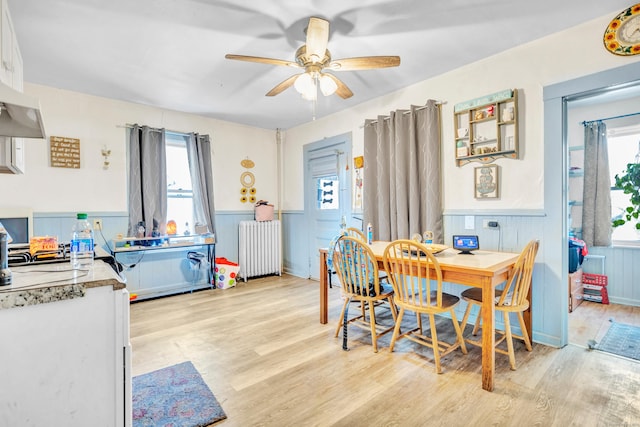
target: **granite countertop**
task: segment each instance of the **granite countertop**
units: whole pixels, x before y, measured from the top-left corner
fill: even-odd
[[[74,271],[69,263],[35,264],[17,267],[11,267],[12,279],[12,284],[0,287],[0,310],[31,305],[41,304],[70,299],[84,297],[86,289],[104,286],[112,286],[114,291],[125,288],[125,284],[108,263],[96,259],[91,269]]]

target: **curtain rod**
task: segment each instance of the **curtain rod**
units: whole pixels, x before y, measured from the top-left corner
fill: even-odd
[[[436,106],[441,107],[444,103],[445,105],[446,101],[436,101],[435,104]],[[419,106],[414,109],[416,110],[421,110],[427,108],[427,104],[423,106]],[[403,115],[406,114],[410,114],[412,110],[407,110],[402,113]],[[379,121],[378,120],[374,120],[369,123],[371,124],[375,124]],[[382,119],[385,120],[390,120],[390,116],[386,116]],[[360,128],[364,128],[365,124],[361,124],[363,125],[360,125]]]
[[[623,115],[614,116],[606,118],[580,122],[583,126],[589,124],[600,121],[604,121],[622,118],[638,115],[640,115],[640,112],[634,112],[636,113],[631,113]]]
[[[180,135],[189,135],[194,132],[183,132],[179,131],[167,130],[165,128],[165,132],[168,133]],[[124,125],[116,125],[117,128],[131,129],[136,125],[132,124],[128,124],[128,123]],[[162,128],[155,128],[148,126],[147,126],[151,132],[162,132]],[[143,127],[142,125],[138,125],[139,127]],[[202,135],[200,136],[204,136],[206,135]]]

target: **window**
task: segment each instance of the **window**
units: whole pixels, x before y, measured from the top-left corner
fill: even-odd
[[[325,176],[317,179],[317,208],[321,210],[339,209],[339,179],[337,175]]]
[[[177,226],[177,234],[185,234],[188,230],[188,234],[192,234],[194,225],[193,194],[186,145],[186,135],[166,132],[166,139],[167,186],[167,221],[174,220]]]
[[[630,195],[624,194],[622,190],[615,187],[615,175],[623,173],[628,163],[639,161],[640,149],[640,125],[619,128],[610,128],[607,135],[608,145],[608,155],[611,178],[611,195],[612,219],[619,218],[630,203]],[[629,243],[634,242],[640,243],[640,235],[637,231],[634,223],[627,223],[613,229],[612,240],[616,241]]]

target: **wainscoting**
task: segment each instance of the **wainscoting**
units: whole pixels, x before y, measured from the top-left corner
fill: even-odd
[[[589,255],[601,255],[605,257],[605,267],[604,274],[608,276],[608,284],[607,289],[610,302],[613,303],[634,306],[640,306],[640,282],[637,277],[640,277],[640,247],[593,247],[589,249]],[[585,272],[600,274],[600,263],[593,263],[589,260],[582,265]]]
[[[566,275],[555,273],[556,268],[551,266],[561,262],[556,258],[566,250],[558,247],[561,243],[561,237],[548,231],[545,214],[541,211],[486,211],[480,212],[450,211],[444,213],[445,244],[451,244],[452,234],[478,234],[481,249],[519,252],[530,239],[538,238],[541,242],[533,278],[533,338],[537,342],[558,347],[564,345],[562,335],[563,315],[562,310],[566,305]],[[636,262],[640,249],[630,248],[591,248],[589,253],[606,255],[605,272],[609,277],[609,298],[614,303],[640,306],[640,286],[635,286],[634,277],[640,277],[640,263]],[[281,214],[282,222],[283,272],[302,278],[310,277],[310,257],[319,255],[309,253],[307,222],[304,211],[286,211]],[[127,273],[132,288],[137,280],[148,280],[143,270],[153,268],[152,280],[160,287],[178,288],[187,291],[192,287],[190,272],[185,269],[186,251],[175,251],[160,260],[145,257]],[[253,219],[253,211],[223,211],[216,214],[216,255],[225,257],[234,262],[238,262],[238,225],[240,221]],[[34,213],[34,235],[57,235],[62,242],[70,239],[72,225],[75,220],[75,213]],[[88,212],[90,219],[103,218],[103,234],[96,233],[96,242],[107,251],[115,234],[127,232],[127,213],[101,212]],[[454,284],[446,284],[447,291],[458,295],[464,288]],[[468,214],[473,216],[473,229],[465,229],[465,218]],[[499,228],[484,228],[483,223],[488,220],[497,221]]]
[[[153,297],[189,291],[209,286],[205,268],[199,273],[192,271],[187,255],[190,250],[205,252],[205,248],[200,249],[191,247],[187,249],[172,249],[160,251],[135,252],[118,254],[117,259],[124,267],[124,275],[130,292],[139,294],[141,298]],[[224,212],[216,214],[216,257],[225,257],[234,262],[238,262],[238,223],[243,220],[252,220],[254,216],[253,211],[243,211],[239,212]],[[60,242],[70,241],[72,227],[76,219],[76,212],[66,212],[62,213],[33,213],[34,236],[57,236]],[[96,218],[102,219],[103,231],[94,231],[95,244],[110,253],[113,245],[112,240],[119,234],[127,235],[128,214],[124,212],[87,212],[90,223]]]

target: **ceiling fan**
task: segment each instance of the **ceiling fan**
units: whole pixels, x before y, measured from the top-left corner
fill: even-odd
[[[302,73],[295,74],[280,83],[268,92],[265,96],[275,96],[292,86],[306,99],[316,100],[318,85],[325,96],[335,93],[345,100],[354,94],[338,77],[326,71],[348,71],[392,67],[398,66],[400,62],[400,56],[378,56],[356,57],[333,60],[327,47],[329,36],[329,21],[315,17],[311,17],[306,31],[306,43],[296,50],[295,57],[295,62],[285,60],[261,57],[230,54],[225,55],[225,58],[230,59],[303,69]]]

